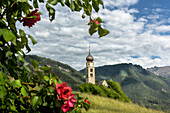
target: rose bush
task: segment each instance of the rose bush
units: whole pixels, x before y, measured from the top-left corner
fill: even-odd
[[[39,63],[34,60],[33,59],[32,64],[27,65],[24,59],[25,55],[24,49],[26,49],[29,53],[31,50],[28,43],[29,38],[33,44],[37,43],[34,38],[30,35],[25,33],[22,29],[16,27],[16,22],[23,22],[23,26],[31,27],[37,22],[41,20],[40,14],[38,11],[39,3],[44,3],[49,14],[49,20],[52,21],[55,19],[55,11],[54,7],[59,3],[63,6],[66,6],[72,10],[80,12],[82,9],[84,12],[82,18],[85,18],[85,14],[90,17],[90,27],[89,32],[91,36],[98,31],[99,37],[107,35],[109,31],[103,28],[101,24],[103,21],[99,17],[93,20],[97,21],[92,23],[92,12],[94,9],[97,13],[99,10],[99,5],[104,6],[102,0],[55,0],[28,0],[10,0],[1,0],[0,5],[0,111],[3,112],[40,112],[45,113],[49,112],[56,113],[68,112],[71,110],[78,113],[81,112],[80,108],[84,108],[88,109],[90,106],[90,104],[85,102],[83,98],[77,94],[71,94],[72,88],[68,87],[66,83],[62,83],[59,78],[56,74],[50,72],[51,68],[46,66],[40,66]],[[95,23],[98,21],[100,23]]]

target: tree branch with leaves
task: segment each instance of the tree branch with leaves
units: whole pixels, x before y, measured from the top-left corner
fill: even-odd
[[[59,113],[73,111],[77,113],[81,112],[80,108],[84,108],[88,110],[90,106],[90,102],[86,99],[82,98],[79,94],[72,94],[72,89],[64,82],[62,82],[56,74],[50,72],[51,68],[47,66],[40,66],[39,63],[33,60],[32,64],[26,65],[24,58],[26,54],[22,49],[26,49],[28,53],[32,49],[29,47],[28,40],[31,40],[33,45],[37,43],[35,39],[31,35],[27,34],[21,29],[16,27],[16,22],[18,21],[25,26],[32,27],[39,21],[41,21],[41,12],[38,11],[39,3],[43,3],[46,7],[49,14],[49,20],[52,21],[55,19],[55,10],[54,6],[61,4],[64,8],[64,6],[68,7],[71,11],[75,12],[79,12],[83,10],[82,18],[89,17],[89,34],[92,35],[98,31],[99,38],[106,35],[110,32],[102,27],[103,20],[99,17],[93,19],[92,14],[93,10],[98,13],[100,4],[104,8],[103,0],[0,0],[0,111],[5,112],[54,112]]]

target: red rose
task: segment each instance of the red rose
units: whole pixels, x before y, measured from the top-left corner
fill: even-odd
[[[23,26],[28,26],[29,28],[33,26],[36,22],[41,20],[40,15],[37,13],[38,9],[36,9],[36,10],[31,12],[31,13],[27,15],[28,16],[24,18],[20,21],[23,22]]]
[[[59,95],[58,99],[62,99],[67,100],[67,99],[71,94],[72,89],[66,85],[68,84],[64,82],[63,83],[59,85],[57,82],[56,86],[56,90]]]
[[[62,109],[64,113],[65,112],[72,110],[70,109],[73,108],[76,101],[76,99],[72,97],[76,96],[73,94],[72,93],[69,97],[69,98],[66,102],[65,100],[65,104],[62,105]]]

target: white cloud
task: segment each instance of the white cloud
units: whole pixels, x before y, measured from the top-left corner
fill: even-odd
[[[158,26],[154,29],[158,32],[170,32],[170,25],[160,25],[162,26]]]
[[[170,30],[169,26],[161,25],[163,23],[162,21],[158,22],[153,21],[152,23],[148,23],[148,18],[154,20],[160,15],[153,15],[146,17],[142,17],[135,21],[136,17],[130,13],[141,13],[134,9],[122,9],[122,8],[115,10],[103,9],[99,11],[99,13],[94,15],[94,17],[100,16],[105,22],[104,26],[111,32],[108,36],[100,38],[96,35],[91,37],[88,33],[88,18],[81,19],[82,12],[78,13],[72,13],[69,9],[58,6],[56,9],[56,19],[51,23],[48,19],[48,14],[42,6],[39,10],[43,13],[42,20],[36,24],[33,28],[22,27],[20,23],[17,24],[19,29],[20,28],[24,29],[27,33],[32,35],[38,42],[35,46],[31,46],[32,50],[30,54],[34,54],[50,58],[54,60],[60,61],[69,65],[77,69],[81,69],[85,67],[86,57],[88,54],[88,46],[91,45],[91,53],[95,59],[95,66],[97,66],[120,63],[132,63],[141,65],[145,67],[169,65],[170,61],[169,59],[170,55],[169,49],[170,35],[164,36],[159,34],[153,34],[154,29],[160,32]],[[137,3],[137,0],[125,0],[107,1],[105,0],[105,5],[110,6],[114,5],[122,7]],[[151,56],[160,56],[162,59],[151,59]],[[134,59],[129,56],[139,55],[141,57]]]
[[[104,0],[104,2],[105,6],[114,7],[123,7],[133,5],[137,3],[139,1],[137,0]]]

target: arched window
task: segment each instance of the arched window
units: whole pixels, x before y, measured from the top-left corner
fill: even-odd
[[[93,74],[90,74],[91,77],[93,77]]]

